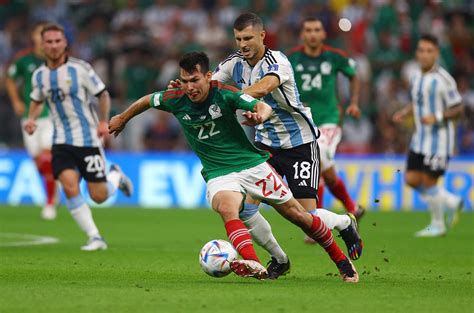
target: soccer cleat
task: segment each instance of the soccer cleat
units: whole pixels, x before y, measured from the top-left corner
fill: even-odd
[[[108,248],[106,243],[103,238],[99,237],[94,237],[90,239],[87,244],[81,247],[81,250],[84,251],[90,251],[105,250]]]
[[[260,280],[267,278],[268,274],[267,270],[259,262],[252,260],[235,260],[230,263],[231,270],[237,275],[243,277],[253,277]]]
[[[281,276],[285,276],[286,274],[290,273],[290,263],[289,259],[286,263],[278,263],[278,262],[273,256],[270,261],[267,264],[268,279],[276,279]]]
[[[462,211],[463,211],[464,205],[464,201],[460,196],[458,204],[454,210],[448,210],[447,219],[447,224],[449,228],[453,228],[459,221],[460,216]]]
[[[53,220],[56,218],[57,214],[55,206],[47,204],[47,205],[44,206],[41,212],[41,218],[45,220]]]
[[[339,270],[341,276],[344,282],[357,283],[359,280],[359,276],[354,266],[350,260],[346,258],[346,259],[341,261],[336,264]]]
[[[353,260],[357,260],[361,256],[363,248],[363,243],[361,238],[357,230],[357,223],[356,219],[354,215],[348,212],[349,219],[350,217],[351,222],[349,226],[339,232],[346,245],[348,251],[349,257]]]
[[[366,212],[365,208],[360,205],[357,205],[357,209],[356,210],[353,214],[357,221],[358,223],[360,220]]]
[[[131,181],[123,172],[120,167],[116,164],[112,164],[110,168],[110,171],[118,171],[120,174],[120,179],[118,188],[125,196],[130,197],[133,193],[133,185]]]
[[[436,226],[430,225],[428,225],[428,226],[421,230],[415,233],[414,237],[440,237],[445,235],[446,234],[446,230]]]

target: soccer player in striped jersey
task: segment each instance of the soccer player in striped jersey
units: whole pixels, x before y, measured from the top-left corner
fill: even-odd
[[[321,135],[318,139],[318,144],[320,148],[321,168],[323,180],[321,180],[318,190],[318,205],[322,206],[323,198],[324,184],[327,185],[332,194],[343,204],[347,212],[351,213],[358,219],[364,214],[364,210],[358,206],[349,194],[344,182],[337,176],[334,159],[337,147],[341,139],[341,115],[338,105],[337,92],[336,88],[338,73],[341,73],[350,80],[350,103],[344,113],[359,119],[360,111],[358,104],[359,84],[354,61],[347,57],[346,53],[341,50],[325,45],[326,34],[323,24],[319,19],[309,17],[302,22],[301,37],[303,44],[291,50],[289,56],[289,60],[295,72],[296,84],[300,92],[302,102],[311,109],[313,119],[321,131]]]
[[[263,42],[265,33],[261,19],[254,13],[244,13],[234,21],[234,37],[239,50],[220,63],[214,72],[213,79],[229,84],[235,85],[246,94],[261,99],[270,105],[273,111],[271,117],[264,123],[256,127],[256,146],[272,154],[269,163],[281,176],[285,176],[289,187],[300,204],[308,211],[313,211],[316,207],[317,190],[319,178],[319,149],[316,140],[320,133],[313,123],[309,109],[301,103],[292,68],[286,56],[281,52],[268,49]],[[272,234],[270,225],[258,211],[259,202],[247,197],[244,208],[240,216],[251,232],[253,239],[273,256],[268,267],[269,277],[275,278],[286,273],[290,267],[289,259]],[[362,251],[362,242],[357,232],[355,219],[347,215],[339,215],[323,209],[317,211],[318,215],[331,229],[336,228],[340,233],[346,244],[351,258],[357,259]]]
[[[410,89],[411,105],[407,106],[394,114],[393,118],[394,122],[400,122],[407,116],[413,113],[415,124],[415,131],[412,137],[409,150],[405,180],[408,185],[418,191],[427,202],[431,213],[431,223],[425,228],[414,234],[418,237],[434,237],[446,235],[447,230],[445,219],[445,211],[448,215],[448,226],[452,227],[456,223],[463,208],[463,199],[449,192],[443,187],[438,185],[438,178],[444,175],[449,159],[453,155],[455,135],[454,120],[462,115],[463,109],[462,100],[457,88],[455,81],[447,71],[436,63],[439,56],[439,46],[436,37],[427,34],[421,36],[417,45],[416,56],[421,71],[414,76],[410,83]]]
[[[44,26],[41,32],[43,50],[47,61],[33,73],[32,82],[31,102],[28,119],[24,126],[27,134],[33,134],[37,127],[36,120],[43,110],[44,102],[48,105],[53,118],[54,132],[53,130],[52,165],[54,175],[62,184],[66,197],[66,205],[76,222],[89,238],[88,243],[80,249],[85,251],[102,250],[106,249],[107,245],[100,234],[92,216],[91,210],[80,193],[79,183],[81,177],[86,180],[89,193],[92,199],[98,203],[102,203],[119,189],[129,196],[132,191],[131,183],[118,166],[112,165],[110,172],[106,174],[105,160],[102,151],[100,138],[108,133],[108,117],[110,106],[110,98],[104,84],[89,64],[81,60],[67,56],[66,51],[67,43],[62,26],[55,24],[49,24]],[[99,101],[99,122],[89,100],[89,95],[95,95]]]
[[[16,115],[21,116],[22,126],[26,122],[30,103],[30,95],[32,88],[31,80],[33,72],[44,62],[43,52],[41,46],[41,30],[45,23],[39,23],[33,28],[32,35],[33,48],[22,52],[9,67],[6,80],[6,89],[13,106],[14,111]],[[41,212],[41,218],[48,220],[52,220],[56,218],[56,183],[53,175],[51,161],[52,157],[51,152],[53,125],[46,105],[37,120],[37,130],[34,135],[30,136],[22,129],[23,139],[25,147],[29,155],[34,159],[37,169],[44,180],[46,195],[46,202]],[[18,87],[17,82],[21,84]]]
[[[269,156],[268,152],[257,149],[249,140],[236,117],[236,109],[243,110],[246,125],[254,126],[271,118],[272,107],[230,86],[222,84],[212,79],[213,75],[209,70],[209,59],[204,52],[192,52],[183,56],[179,63],[180,67],[181,89],[173,89],[157,92],[143,97],[134,103],[124,112],[112,118],[109,125],[110,133],[118,135],[130,119],[151,107],[172,113],[178,120],[191,147],[203,164],[203,176],[206,181],[208,199],[212,207],[222,218],[229,238],[235,248],[244,259],[233,261],[230,266],[236,274],[244,277],[267,278],[267,270],[261,265],[254,249],[249,231],[242,221],[239,212],[246,195],[256,199],[266,201],[287,219],[299,227],[324,248],[338,268],[345,282],[358,282],[358,274],[350,261],[338,247],[330,231],[322,219],[305,211],[282,180],[266,162]]]

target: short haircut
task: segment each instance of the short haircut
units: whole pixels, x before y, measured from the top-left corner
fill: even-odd
[[[324,31],[325,30],[325,26],[321,19],[316,17],[310,16],[308,16],[303,19],[300,24],[300,30],[303,30],[304,24],[307,22],[320,22],[323,27]]]
[[[65,32],[64,27],[58,24],[54,23],[48,23],[43,26],[41,33],[42,37],[48,31],[59,31],[63,33],[64,36],[65,34]]]
[[[422,34],[419,39],[419,41],[427,41],[433,44],[434,46],[439,47],[439,43],[437,37],[431,34],[429,34],[425,33],[427,34]]]
[[[189,73],[193,73],[193,72],[198,70],[196,65],[200,65],[200,71],[204,74],[206,74],[209,70],[210,66],[210,62],[208,56],[203,52],[199,52],[195,51],[193,52],[187,53],[182,56],[179,62],[179,67]]]
[[[253,27],[257,26],[263,28],[263,23],[260,17],[257,15],[253,13],[243,13],[235,20],[233,28],[239,31],[241,31],[247,27],[249,26],[253,26]]]

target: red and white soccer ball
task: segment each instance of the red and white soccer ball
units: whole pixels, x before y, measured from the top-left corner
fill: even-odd
[[[223,277],[227,275],[231,272],[230,263],[237,258],[237,252],[234,248],[231,243],[227,242],[228,241],[218,239],[207,242],[201,250],[199,257],[199,262],[201,267],[205,273],[211,276],[216,277]]]

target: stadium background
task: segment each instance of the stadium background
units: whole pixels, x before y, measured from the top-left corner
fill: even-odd
[[[44,197],[34,166],[23,153],[19,119],[15,117],[5,91],[6,68],[19,52],[30,45],[28,31],[37,21],[56,21],[66,27],[70,48],[70,54],[90,62],[107,85],[113,99],[113,111],[121,111],[132,101],[149,92],[165,88],[168,81],[177,76],[177,60],[183,51],[206,50],[214,64],[235,50],[232,34],[232,22],[239,13],[249,11],[259,14],[264,21],[267,34],[266,43],[269,48],[287,51],[298,43],[299,22],[304,15],[321,17],[328,32],[328,44],[344,49],[356,60],[362,85],[360,100],[363,116],[360,120],[345,118],[343,140],[338,150],[341,156],[338,167],[353,196],[370,209],[393,210],[422,210],[426,208],[418,196],[403,186],[404,156],[412,127],[410,121],[400,127],[391,123],[390,115],[407,101],[406,82],[415,65],[413,58],[417,37],[424,32],[432,32],[440,39],[442,53],[441,64],[454,76],[466,107],[466,117],[458,123],[457,156],[451,163],[449,173],[444,181],[448,189],[458,192],[467,199],[467,208],[471,211],[474,200],[474,139],[473,18],[474,4],[470,1],[342,0],[324,1],[282,0],[232,1],[228,0],[158,1],[145,0],[137,1],[13,1],[0,1],[0,159],[0,203],[17,204],[41,203]],[[205,207],[205,188],[199,173],[199,162],[189,151],[178,125],[170,115],[160,112],[150,112],[133,121],[120,140],[109,138],[106,144],[109,158],[121,164],[132,177],[138,191],[131,201],[120,197],[110,200],[108,204],[138,205],[142,207]],[[340,99],[344,102],[348,95],[348,82],[341,78],[339,86]],[[351,23],[351,30],[345,33],[339,26],[340,18],[347,18]],[[325,207],[332,207],[336,204],[327,192]]]

